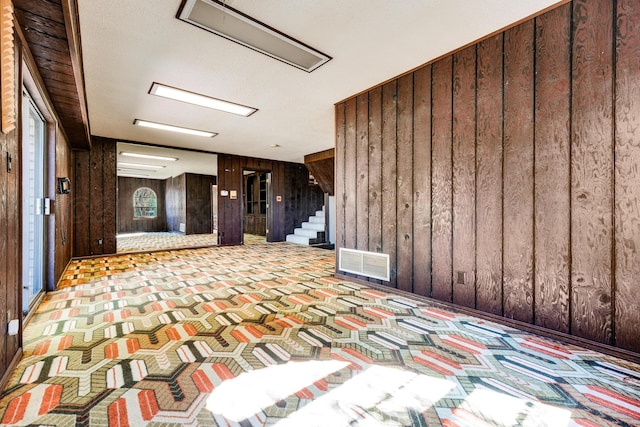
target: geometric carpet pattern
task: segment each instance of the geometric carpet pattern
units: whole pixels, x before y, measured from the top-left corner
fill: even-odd
[[[218,245],[218,237],[217,233],[207,234],[192,234],[186,235],[182,233],[174,232],[141,232],[137,233],[117,234],[117,253],[145,251],[153,251],[171,249],[201,247],[215,246]]]
[[[334,278],[334,252],[283,243],[170,251],[72,261],[60,282],[60,289],[48,294],[25,329],[23,357],[0,401],[0,424],[5,425],[70,426],[489,426],[640,426],[640,365],[462,314],[426,299],[402,296]]]

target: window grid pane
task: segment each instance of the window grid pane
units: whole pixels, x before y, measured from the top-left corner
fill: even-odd
[[[147,187],[140,187],[135,191],[133,196],[134,218],[157,218],[157,197],[155,192],[151,189]]]

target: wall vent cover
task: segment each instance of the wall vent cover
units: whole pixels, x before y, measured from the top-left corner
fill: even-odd
[[[339,263],[338,270],[346,272],[361,275],[386,281],[390,281],[390,262],[389,255],[378,253],[362,251],[351,249],[339,248]]]
[[[303,70],[310,72],[332,59],[325,54],[233,8],[218,0],[185,0],[177,14],[177,18],[210,32]]]

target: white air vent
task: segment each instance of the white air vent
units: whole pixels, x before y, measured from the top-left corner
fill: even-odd
[[[311,72],[332,58],[266,25],[218,0],[187,0],[178,12],[178,18],[194,25],[269,56],[306,71]]]
[[[186,231],[186,224],[184,223],[179,223],[179,231],[183,233],[187,232]]]
[[[339,253],[339,270],[350,273],[361,275],[386,281],[390,281],[390,264],[389,255],[385,254],[340,248]]]

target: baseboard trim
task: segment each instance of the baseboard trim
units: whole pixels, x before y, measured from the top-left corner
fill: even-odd
[[[8,366],[4,374],[0,380],[0,392],[4,392],[8,383],[17,367],[17,366],[22,358],[23,352],[22,346],[20,347],[14,356],[11,362]]]
[[[396,294],[433,305],[440,306],[459,313],[469,315],[494,322],[506,326],[537,334],[564,343],[578,346],[629,361],[640,364],[640,354],[635,352],[604,344],[523,322],[514,319],[510,319],[470,308],[461,306],[455,304],[434,299],[395,288],[371,282],[361,279],[339,273],[335,273],[336,278],[349,281],[386,292]]]

